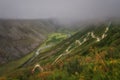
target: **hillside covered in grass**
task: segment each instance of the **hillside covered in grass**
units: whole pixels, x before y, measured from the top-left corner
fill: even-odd
[[[68,33],[53,33],[49,35],[47,39],[43,42],[44,43],[31,52],[31,53],[24,57],[19,60],[11,62],[8,64],[1,66],[0,67],[0,80],[119,80],[120,78],[120,51],[120,24],[117,24],[113,22],[106,22],[108,23],[104,23],[97,25],[92,25],[79,30],[79,31]]]

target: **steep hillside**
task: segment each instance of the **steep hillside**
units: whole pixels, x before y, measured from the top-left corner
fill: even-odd
[[[56,26],[53,24],[51,20],[0,20],[0,64],[8,62],[8,61],[17,59],[22,57],[30,52],[38,46],[46,39],[47,35],[48,34],[56,31]]]
[[[50,35],[46,41],[39,47],[31,53],[23,58],[17,61],[12,62],[8,64],[4,65],[0,67],[0,71],[1,79],[8,79],[12,80],[16,79],[21,80],[119,80],[120,71],[120,24],[113,23],[111,22],[107,22],[109,23],[105,23],[97,25],[93,25],[90,27],[86,27],[83,29],[75,33],[65,37],[65,34],[58,34]],[[54,36],[56,35],[60,37],[58,37]],[[8,69],[5,71],[3,70]]]

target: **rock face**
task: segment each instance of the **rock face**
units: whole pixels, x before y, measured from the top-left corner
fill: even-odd
[[[42,43],[46,37],[46,35],[50,33],[51,32],[52,32],[56,31],[56,27],[55,26],[52,22],[53,21],[47,20],[0,20],[0,64],[5,63],[11,60],[14,60],[20,58],[25,55],[31,51],[39,45],[40,45],[41,41]]]

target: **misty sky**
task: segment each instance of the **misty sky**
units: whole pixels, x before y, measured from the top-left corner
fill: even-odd
[[[94,18],[105,17],[120,16],[120,0],[0,0],[0,18],[4,18],[19,19],[30,19],[49,18],[72,19],[85,19]]]

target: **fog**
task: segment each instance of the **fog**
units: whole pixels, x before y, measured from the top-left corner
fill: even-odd
[[[96,18],[113,17],[119,17],[120,15],[120,0],[0,0],[0,18],[3,19],[39,19],[54,18],[62,20],[79,20],[92,19]]]

